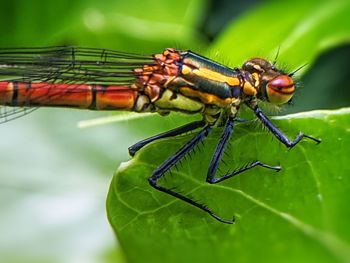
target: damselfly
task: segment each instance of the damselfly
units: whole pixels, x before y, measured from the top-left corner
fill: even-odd
[[[295,90],[295,85],[292,78],[294,73],[287,74],[275,67],[276,59],[273,63],[261,58],[248,59],[241,68],[229,68],[189,51],[180,51],[169,48],[157,55],[141,55],[110,50],[62,46],[58,47],[0,49],[0,103],[1,107],[0,121],[5,122],[19,117],[39,107],[45,106],[56,107],[69,107],[94,110],[119,110],[139,112],[157,112],[164,116],[172,111],[202,115],[202,119],[138,142],[129,148],[130,155],[134,156],[136,152],[146,145],[158,139],[175,136],[199,129],[198,133],[172,156],[159,166],[148,179],[150,185],[156,189],[197,207],[223,223],[231,223],[235,220],[224,220],[206,206],[177,191],[160,185],[158,181],[202,141],[208,136],[215,126],[224,126],[224,131],[211,159],[206,179],[208,183],[215,184],[258,166],[278,171],[282,167],[269,165],[259,161],[255,161],[241,168],[217,177],[216,174],[226,146],[233,132],[235,123],[239,121],[237,114],[242,105],[247,105],[266,128],[289,149],[299,143],[303,137],[319,143],[320,140],[300,132],[294,140],[288,139],[264,114],[258,106],[259,99],[279,106],[290,101]]]

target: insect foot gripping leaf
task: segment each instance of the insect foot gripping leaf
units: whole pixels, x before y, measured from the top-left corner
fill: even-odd
[[[229,217],[234,213],[237,220],[235,225],[222,224],[180,201],[156,191],[148,185],[147,179],[154,169],[166,158],[178,150],[179,146],[189,140],[191,135],[169,140],[163,140],[145,147],[130,161],[120,166],[112,181],[107,201],[108,217],[128,260],[132,262],[219,262],[230,262],[233,258],[238,262],[347,262],[350,257],[350,230],[349,225],[350,203],[350,169],[348,165],[350,108],[331,111],[315,111],[296,114],[272,119],[276,124],[291,136],[301,130],[305,131],[323,139],[322,143],[316,147],[311,141],[304,140],[290,151],[261,129],[255,129],[248,123],[237,124],[236,131],[227,152],[234,167],[247,160],[260,159],[267,163],[280,164],[283,168],[279,174],[259,167],[219,184],[211,185],[203,182],[211,153],[218,140],[212,136],[207,140],[201,154],[194,154],[192,159],[184,162],[179,171],[173,170],[172,176],[168,175],[161,183],[176,186],[182,191],[207,204],[220,214]]]

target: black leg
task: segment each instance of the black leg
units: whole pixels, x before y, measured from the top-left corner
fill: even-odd
[[[156,140],[168,137],[176,136],[193,130],[204,126],[206,122],[202,121],[196,121],[185,125],[166,132],[159,134],[143,140],[133,145],[128,148],[130,156],[134,156],[136,152],[146,145]]]
[[[214,178],[216,173],[224,152],[227,144],[233,132],[234,125],[235,119],[229,118],[223,133],[219,142],[216,148],[209,167],[207,176],[206,181],[212,184],[220,182],[248,170],[257,166],[260,166],[278,171],[281,169],[279,166],[272,166],[259,162],[261,161],[256,161],[249,164],[230,173],[224,175],[218,178]]]
[[[228,224],[232,224],[234,220],[231,221],[225,220],[214,214],[208,207],[193,200],[183,195],[165,187],[161,186],[157,183],[159,179],[163,177],[167,171],[171,168],[186,155],[200,142],[206,138],[212,129],[210,126],[206,126],[205,128],[188,142],[174,155],[168,159],[153,172],[152,176],[148,179],[151,186],[158,190],[168,194],[179,199],[188,203],[204,211],[219,221]]]
[[[256,115],[260,120],[277,138],[279,140],[290,149],[300,142],[303,137],[308,138],[320,144],[321,140],[300,132],[299,133],[296,138],[292,141],[288,139],[288,137],[279,130],[262,112],[258,106],[254,107],[254,111]]]
[[[214,178],[215,174],[208,174],[207,178],[207,182],[213,184],[223,181],[236,175],[246,171],[255,167],[259,166],[277,171],[277,172],[281,170],[281,167],[279,166],[271,166],[263,163],[259,161],[255,161],[230,173],[229,173],[218,178]],[[209,179],[209,177],[210,176],[213,178]]]

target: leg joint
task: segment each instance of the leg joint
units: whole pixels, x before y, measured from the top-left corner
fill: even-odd
[[[154,187],[158,186],[157,185],[157,179],[156,179],[153,177],[149,177],[148,180],[149,184]]]
[[[210,184],[214,184],[218,181],[217,180],[216,178],[208,178],[207,176],[206,181],[206,182]]]

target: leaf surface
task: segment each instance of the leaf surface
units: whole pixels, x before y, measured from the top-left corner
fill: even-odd
[[[274,122],[292,138],[300,131],[322,138],[322,143],[318,145],[306,139],[290,151],[254,122],[237,124],[225,160],[231,170],[254,160],[258,160],[271,165],[280,165],[284,168],[278,173],[259,167],[218,184],[212,185],[205,183],[205,177],[211,155],[222,130],[218,128],[193,155],[179,166],[179,171],[172,169],[172,175],[168,174],[160,181],[162,185],[173,186],[207,205],[221,217],[230,218],[234,214],[237,219],[235,225],[226,225],[218,222],[202,211],[174,198],[155,190],[149,186],[147,179],[162,162],[177,151],[193,134],[159,141],[145,147],[131,160],[121,165],[114,176],[110,189],[107,204],[109,219],[130,262],[212,262],[308,262],[347,262],[350,258],[350,229],[348,225],[350,214],[350,182],[348,161],[349,151],[349,136],[350,108],[333,111],[318,111],[301,113],[277,118]]]

